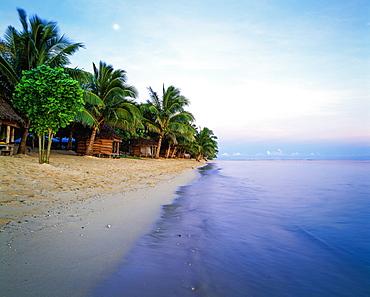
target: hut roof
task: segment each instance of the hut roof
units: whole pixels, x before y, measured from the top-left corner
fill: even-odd
[[[130,145],[135,146],[155,146],[158,144],[151,138],[147,139],[143,138],[136,138],[138,139],[134,139],[130,140]]]
[[[101,139],[121,140],[122,142],[123,137],[117,132],[108,124],[107,123],[103,123],[103,124],[97,132],[97,137]]]
[[[14,110],[3,98],[0,98],[0,120],[6,120],[11,122],[15,122],[20,124],[24,124],[24,121]]]
[[[96,137],[98,139],[108,139],[113,140],[122,141],[123,137],[112,128],[109,124],[105,123],[103,123],[97,132]],[[81,139],[88,139],[90,136],[91,132],[91,128],[78,124],[77,126],[76,124],[76,129],[74,134],[76,138]]]

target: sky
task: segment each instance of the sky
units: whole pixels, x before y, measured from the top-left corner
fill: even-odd
[[[21,26],[16,8],[24,8],[29,16],[36,14],[42,19],[57,21],[61,32],[75,42],[82,42],[86,47],[71,57],[71,67],[78,67],[92,72],[92,62],[104,61],[117,69],[123,69],[127,72],[128,83],[136,87],[139,93],[138,102],[146,102],[149,98],[147,87],[161,94],[163,86],[175,85],[191,102],[188,109],[195,117],[197,126],[210,128],[218,138],[220,159],[297,158],[370,158],[370,2],[366,0],[293,0],[170,0],[66,0],[62,1],[42,0],[0,0],[0,36],[3,37],[7,26],[11,25],[20,30]]]

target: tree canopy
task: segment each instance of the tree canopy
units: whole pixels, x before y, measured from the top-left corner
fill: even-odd
[[[176,143],[176,136],[179,135],[185,136],[190,139],[194,139],[193,135],[194,131],[190,123],[194,121],[194,116],[189,112],[185,111],[184,107],[189,105],[190,101],[185,96],[181,95],[180,90],[173,86],[169,86],[166,90],[163,85],[163,94],[161,98],[149,87],[149,92],[151,99],[147,104],[143,105],[142,108],[145,118],[147,128],[151,131],[159,134],[159,139],[155,158],[159,158],[160,151],[163,139],[168,138],[174,143]]]
[[[121,129],[135,131],[135,129],[140,123],[141,114],[138,108],[134,105],[130,99],[136,98],[137,92],[135,88],[127,84],[126,71],[119,69],[115,69],[101,60],[98,67],[93,63],[94,74],[90,76],[89,82],[83,85],[84,93],[84,98],[87,103],[86,109],[95,120],[92,126],[92,131],[86,151],[86,155],[92,155],[93,151],[93,145],[97,131],[101,125],[105,122]]]
[[[82,97],[83,92],[78,83],[67,75],[62,68],[52,68],[46,65],[42,65],[29,71],[24,71],[20,82],[16,85],[13,97],[15,107],[22,111],[33,123],[31,129],[36,132],[39,138],[39,163],[49,162],[50,150],[52,138],[59,129],[67,126],[74,118],[76,113],[81,110],[84,104]],[[45,155],[44,153],[45,138],[47,134],[49,144]]]

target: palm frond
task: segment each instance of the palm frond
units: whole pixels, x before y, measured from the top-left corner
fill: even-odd
[[[15,85],[16,84],[19,82],[19,77],[10,64],[7,60],[5,60],[0,54],[0,70],[2,74],[2,75],[6,76],[9,81],[10,82]]]
[[[78,112],[75,116],[75,121],[79,122],[84,125],[92,127],[95,126],[97,126],[97,122],[95,118],[88,110],[84,109],[83,110]]]
[[[93,105],[100,106],[101,108],[105,108],[105,106],[106,106],[104,102],[100,97],[95,94],[89,91],[85,90],[84,91],[83,98],[86,103]]]

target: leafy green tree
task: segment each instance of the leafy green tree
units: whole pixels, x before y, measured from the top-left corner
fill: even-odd
[[[0,94],[11,102],[11,94],[13,93],[15,85],[20,82],[23,70],[30,70],[44,64],[53,67],[64,67],[70,63],[69,57],[84,46],[80,43],[73,43],[64,35],[60,35],[57,23],[43,20],[36,15],[27,20],[26,12],[22,9],[18,9],[19,18],[22,25],[22,31],[17,31],[13,26],[8,26],[3,39],[0,39]],[[31,123],[26,119],[26,124],[19,150],[20,153],[25,153],[26,147],[26,140],[29,128]],[[84,76],[83,72],[76,69],[64,68],[72,76]]]
[[[191,124],[194,120],[193,115],[189,112],[185,111],[184,107],[189,105],[190,102],[187,98],[180,94],[180,90],[170,85],[166,90],[163,85],[163,94],[161,99],[149,86],[149,94],[151,99],[141,106],[145,120],[146,125],[149,131],[159,134],[158,144],[155,158],[159,158],[160,151],[163,139],[166,138],[172,141],[172,143],[176,143],[176,135],[185,135],[192,139],[193,137],[191,132],[193,132]]]
[[[75,114],[83,108],[84,102],[82,98],[83,92],[77,81],[73,80],[68,74],[65,74],[63,68],[52,68],[46,65],[42,65],[29,71],[24,71],[20,82],[16,85],[13,97],[15,107],[17,108],[31,120],[33,124],[31,129],[37,133],[39,141],[39,163],[49,163],[51,145],[53,137],[58,130],[67,126],[70,122],[74,120]],[[45,136],[47,136],[48,144],[45,151]]]
[[[94,72],[90,79],[90,82],[83,86],[85,91],[84,96],[86,104],[86,108],[95,120],[92,126],[92,130],[85,155],[93,155],[93,146],[97,131],[101,125],[105,122],[115,127],[134,132],[136,128],[140,126],[141,113],[132,100],[137,97],[137,91],[131,86],[126,83],[127,79],[125,70],[116,70],[111,66],[101,61],[98,69],[93,62]]]
[[[196,156],[196,160],[199,161],[203,158],[207,158],[211,159],[215,158],[218,151],[218,144],[216,140],[217,138],[213,133],[213,131],[205,127],[201,131],[196,134],[195,138],[195,142],[191,145],[191,149]]]

